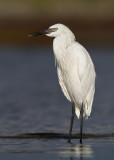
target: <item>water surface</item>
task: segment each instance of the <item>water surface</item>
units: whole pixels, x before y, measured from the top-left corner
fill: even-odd
[[[46,46],[42,46],[22,47],[18,46],[14,47],[5,47],[1,46],[0,49],[0,136],[13,136],[21,134],[30,133],[58,133],[67,134],[69,129],[70,120],[71,112],[71,105],[66,99],[62,93],[58,83],[52,50],[53,49]],[[96,138],[94,138],[90,137],[83,140],[84,144],[80,145],[78,139],[73,139],[71,144],[67,143],[67,139],[61,138],[48,139],[32,138],[0,138],[0,153],[1,159],[42,159],[71,159],[109,159],[113,159],[114,153],[113,154],[114,146],[114,140],[113,136]],[[94,62],[97,74],[96,83],[96,90],[92,113],[88,120],[84,121],[84,134],[105,135],[114,133],[114,93],[114,76],[113,72],[114,66],[114,47],[98,47],[92,46],[87,48]],[[73,133],[79,133],[79,120],[75,118]]]

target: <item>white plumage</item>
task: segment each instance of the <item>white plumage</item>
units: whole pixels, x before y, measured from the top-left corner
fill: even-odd
[[[57,66],[57,72],[60,86],[66,98],[73,104],[72,107],[72,114],[70,128],[69,133],[69,137],[68,142],[72,141],[71,140],[71,136],[74,117],[74,116],[76,112],[77,117],[80,118],[80,142],[82,145],[82,137],[83,121],[83,117],[89,118],[87,117],[91,115],[90,114],[92,109],[92,105],[94,96],[95,88],[95,78],[96,76],[93,63],[88,53],[84,47],[75,40],[75,36],[74,35],[69,28],[62,24],[56,24],[43,31],[33,33],[28,36],[36,36],[45,34],[50,37],[55,37],[53,43],[53,47],[55,59]]]
[[[78,118],[80,118],[80,112],[82,104],[83,102],[84,107],[83,116],[86,117],[90,116],[90,114],[92,109],[92,105],[94,96],[95,88],[95,76],[96,76],[93,63],[88,53],[84,47],[76,41],[75,42],[75,37],[74,35],[69,28],[62,24],[57,24],[52,26],[48,29],[52,29],[54,28],[57,30],[46,35],[54,38],[53,45],[54,54],[57,65],[57,70],[59,81],[59,83],[64,94],[68,100],[75,104],[75,112]]]

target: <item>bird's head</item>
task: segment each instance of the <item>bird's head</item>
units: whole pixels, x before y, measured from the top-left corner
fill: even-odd
[[[57,24],[50,26],[48,29],[38,32],[33,33],[28,36],[37,36],[45,34],[46,35],[50,37],[56,37],[66,34],[72,34],[73,36],[73,34],[70,29],[66,26],[62,24]]]

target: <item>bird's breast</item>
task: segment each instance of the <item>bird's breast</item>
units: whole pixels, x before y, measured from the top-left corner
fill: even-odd
[[[70,67],[70,69],[72,65],[73,67],[73,64],[74,58],[72,53],[71,51],[70,53],[68,48],[72,45],[71,44],[69,41],[69,46],[63,38],[57,38],[55,39],[54,40],[53,45],[54,55],[58,65],[62,68],[60,69],[68,70],[66,69]]]

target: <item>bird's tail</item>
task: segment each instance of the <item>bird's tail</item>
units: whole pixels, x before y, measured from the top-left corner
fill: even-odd
[[[87,119],[88,119],[88,116],[90,116],[92,108],[93,99],[91,99],[91,103],[88,103],[87,99],[84,104],[83,102],[83,117]],[[78,120],[80,117],[80,113],[82,105],[78,106],[75,106],[75,115],[76,113]]]
[[[76,113],[78,120],[80,118],[80,114],[82,105],[79,106],[81,107],[77,106],[79,107],[75,106],[75,115]],[[83,117],[85,117],[87,119],[90,114],[91,113],[88,113],[86,109],[87,107],[84,103],[83,108]]]

